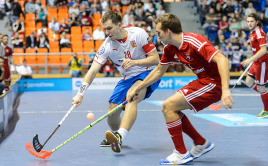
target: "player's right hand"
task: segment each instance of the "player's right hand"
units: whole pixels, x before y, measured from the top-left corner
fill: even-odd
[[[78,107],[81,103],[83,99],[83,96],[82,96],[78,94],[75,96],[74,96],[72,100],[73,100],[72,105],[76,104],[76,107]]]
[[[128,92],[127,96],[126,100],[127,98],[127,101],[131,102],[136,100],[138,97],[138,92],[134,91],[136,90],[132,90]]]

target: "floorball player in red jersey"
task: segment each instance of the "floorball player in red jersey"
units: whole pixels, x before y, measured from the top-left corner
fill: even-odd
[[[265,85],[267,83],[268,75],[268,58],[266,42],[266,36],[264,32],[261,28],[262,28],[262,24],[258,15],[254,13],[252,13],[248,15],[247,19],[247,23],[250,30],[251,31],[250,36],[250,41],[253,52],[254,55],[250,58],[249,58],[242,62],[242,66],[246,66],[253,62],[253,64],[250,68],[246,79],[246,83],[247,85],[261,94],[262,101],[264,106],[264,110],[258,115],[256,116],[259,118],[263,118],[268,117],[268,94],[266,90]]]
[[[161,59],[159,64],[136,88],[129,92],[127,99],[129,101],[134,100],[140,91],[161,78],[168,68],[170,64],[179,62],[187,66],[196,74],[198,78],[179,90],[172,96],[167,99],[163,104],[162,109],[166,122],[167,127],[175,146],[175,149],[171,155],[164,159],[160,160],[160,164],[184,164],[190,162],[213,149],[214,144],[210,142],[199,134],[192,125],[186,115],[181,111],[187,109],[191,109],[197,112],[220,100],[222,100],[225,109],[232,108],[231,100],[234,104],[229,88],[229,71],[227,58],[216,50],[210,42],[204,36],[194,33],[186,33],[182,32],[181,24],[179,18],[172,14],[167,13],[167,14],[162,15],[156,19],[156,31],[158,32],[158,36],[166,45]],[[184,144],[182,132],[186,133],[189,137],[193,139],[194,144],[191,150],[187,151]]]

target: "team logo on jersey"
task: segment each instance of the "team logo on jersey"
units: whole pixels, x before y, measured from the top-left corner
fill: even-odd
[[[186,59],[190,61],[192,61],[193,60],[191,56],[187,54],[184,55],[186,55]]]
[[[148,36],[147,41],[150,42],[151,40],[150,36],[149,38]]]
[[[105,47],[103,46],[101,46],[98,51],[97,54],[102,55],[105,51]]]
[[[133,40],[134,41],[130,41],[130,43],[133,48],[137,47],[137,45],[135,41]]]

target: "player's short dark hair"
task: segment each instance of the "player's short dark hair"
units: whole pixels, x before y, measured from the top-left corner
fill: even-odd
[[[111,20],[113,24],[117,24],[122,22],[122,18],[121,14],[120,14],[117,12],[110,10],[104,14],[101,19],[101,22],[104,23],[109,20]]]
[[[170,30],[174,33],[178,34],[182,32],[181,22],[180,21],[178,17],[174,15],[169,13],[166,13],[158,17],[155,21],[156,24],[161,23],[161,28],[165,33],[168,29]]]
[[[258,14],[254,13],[250,13],[247,17],[251,17],[255,19],[255,21],[258,21],[257,27],[258,25],[261,29],[263,27],[263,23],[262,25],[261,20]]]

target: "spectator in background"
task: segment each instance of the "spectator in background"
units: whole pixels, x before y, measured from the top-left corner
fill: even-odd
[[[70,68],[70,73],[72,76],[73,77],[80,77],[82,74],[82,62],[81,58],[78,58],[76,52],[75,54],[74,52],[73,57],[69,62],[68,65]]]
[[[137,26],[136,21],[135,23],[135,19],[133,15],[130,15],[130,18],[129,23],[127,27],[133,27]]]
[[[88,16],[86,11],[85,10],[82,14],[81,19],[81,26],[92,26],[92,20],[90,16]]]
[[[33,31],[30,35],[26,37],[26,48],[35,48],[37,50],[38,49],[37,44],[36,33]]]
[[[142,8],[141,7],[138,11],[138,14],[136,14],[135,19],[134,19],[137,25],[138,24],[145,24],[146,18],[144,14],[144,12]]]
[[[130,21],[130,10],[132,9],[128,8],[125,12],[125,13],[122,20],[122,25],[123,27],[127,27]]]
[[[62,24],[60,26],[60,33],[62,34],[64,32],[68,34],[70,33],[70,28],[68,24],[66,24],[66,20],[64,17],[62,20]]]
[[[240,23],[241,23],[241,29],[245,31],[249,32],[249,30],[246,19],[247,17],[248,16],[243,16],[243,18]]]
[[[98,4],[98,0],[93,0],[93,4],[92,2],[90,10],[91,10],[90,16],[91,15],[93,15],[95,13],[100,13],[101,11],[101,7],[99,3]]]
[[[219,29],[223,31],[224,32],[228,32],[229,30],[229,23],[227,18],[228,17],[224,15],[223,17],[222,15],[222,18],[219,22]]]
[[[6,87],[5,83],[3,83],[4,79],[4,71],[5,71],[3,66],[4,64],[4,58],[0,56],[0,95],[4,94],[3,93],[3,91]]]
[[[89,61],[88,68],[87,69],[89,70],[93,62],[94,58],[96,55],[95,49],[93,48],[91,48],[91,51],[89,55],[88,53]]]
[[[77,14],[73,13],[72,13],[69,18],[68,23],[69,21],[69,27],[75,26],[79,26],[79,17],[75,15]]]
[[[90,12],[89,6],[86,6],[84,2],[81,6],[79,12],[81,13],[79,15],[81,16],[83,12],[86,12],[87,14],[87,16]]]
[[[70,48],[70,40],[66,37],[66,33],[64,32],[63,31],[62,36],[59,42],[60,49],[63,48]]]
[[[100,25],[97,25],[97,29],[93,31],[93,39],[96,40],[104,40],[105,39],[105,35],[104,31],[101,30]]]
[[[158,9],[156,11],[156,17],[158,17],[163,14],[165,14],[165,10],[163,8],[161,4],[159,4]]]
[[[39,36],[43,33],[45,33],[46,35],[47,31],[47,27],[44,25],[43,24],[41,28],[37,30],[37,35]]]
[[[38,48],[45,48],[49,49],[50,48],[49,41],[47,36],[43,31],[43,34],[42,32],[40,36],[37,44]]]
[[[56,0],[56,5],[59,6],[67,6],[68,2],[68,0]]]
[[[84,5],[88,7],[89,7],[89,4],[87,0],[79,0],[80,7]]]
[[[35,0],[35,6],[34,4],[35,9],[35,13],[37,13],[41,7],[42,8],[45,9],[44,5],[41,3],[41,0]]]
[[[47,0],[47,4],[48,6],[55,7],[55,1],[57,0]]]
[[[51,20],[51,22],[49,22],[49,28],[53,33],[53,31],[57,33],[59,32],[60,28],[59,23],[57,22],[55,17],[52,17]]]
[[[79,8],[77,8],[77,3],[75,3],[69,8],[68,12],[70,16],[71,14],[75,13],[75,16],[78,17],[79,15]]]
[[[217,35],[215,36],[213,44],[215,45],[219,45],[220,37],[220,35],[223,35],[223,32],[220,28],[217,32]]]
[[[218,16],[222,17],[223,13],[224,13],[223,10],[221,3],[218,2],[216,5],[215,9],[214,7],[214,11]]]
[[[163,48],[164,48],[162,43],[161,42],[160,38],[157,38],[155,46],[158,52],[163,52]]]
[[[14,33],[16,34],[12,37],[11,42],[13,46],[13,48],[23,48],[23,40],[24,39],[20,38],[19,33]]]
[[[4,75],[4,79],[6,86],[5,90],[8,91],[9,89],[10,84],[11,82],[10,65],[11,64],[13,64],[15,66],[14,60],[12,56],[12,49],[9,45],[8,47],[8,42],[9,36],[7,35],[3,35],[3,40],[1,44],[2,51],[0,52],[0,56],[4,57],[4,65],[3,65],[5,73]]]
[[[225,36],[224,35],[220,35],[219,37],[219,41],[218,45],[220,50],[224,49],[225,45],[226,47]]]
[[[45,15],[43,16],[42,25],[43,27],[47,27],[48,25],[47,15]]]
[[[221,20],[220,19],[220,17],[215,13],[213,8],[210,8],[209,11],[209,13],[205,15],[206,20],[204,25],[202,26],[205,31],[206,36],[207,35],[209,30],[209,29],[214,30],[218,29],[217,21]]]
[[[16,22],[13,23],[13,31],[14,35],[15,33],[24,34],[25,30],[24,25],[24,23],[20,21],[19,17],[16,21]]]
[[[240,63],[241,57],[241,53],[239,51],[235,50],[234,50],[232,58],[232,66],[231,71],[238,72],[239,72],[241,67]]]
[[[28,66],[26,61],[24,58],[23,62],[24,63],[16,68],[18,75],[19,73],[20,79],[31,79],[32,77],[32,70],[30,66]]]
[[[241,13],[242,11],[242,5],[237,1],[239,0],[234,0],[233,3],[234,12],[237,13]]]
[[[14,0],[12,9],[13,17],[13,22],[15,22],[19,17],[20,19],[20,14],[23,14],[22,9],[19,3],[18,4],[18,0]]]
[[[36,16],[38,16],[36,20],[35,19],[36,24],[38,22],[42,22],[44,19],[44,13],[45,15],[44,11],[44,7],[43,9],[42,7],[38,9]]]
[[[25,3],[25,13],[35,13],[35,5],[32,0],[27,0],[29,1]]]
[[[81,38],[83,41],[86,40],[92,40],[93,39],[90,34],[89,29],[90,28],[86,28],[86,31],[82,34]]]
[[[253,3],[251,2],[249,2],[248,5],[249,6],[245,9],[244,13],[247,17],[250,13],[256,13],[256,9],[253,7]]]
[[[239,21],[238,23],[236,18],[232,18],[231,22],[229,26],[229,30],[233,33],[238,32],[239,29],[241,29],[241,25]]]
[[[231,0],[227,0],[226,5],[227,6],[225,6],[223,11],[224,15],[229,16],[230,16],[230,14],[235,12],[235,10],[233,6],[232,7],[232,3]]]
[[[5,10],[4,10],[7,17],[7,21],[5,27],[9,27],[7,28],[12,29],[12,2],[11,4],[10,0],[6,0],[4,6]]]
[[[206,20],[206,14],[209,13],[209,8],[207,6],[205,1],[203,2],[202,3],[201,8],[199,10],[199,20],[201,24],[201,26],[203,26]]]
[[[108,7],[109,9],[109,5],[108,0],[100,0],[101,11],[102,10],[103,11]],[[102,15],[103,15],[103,14],[102,13]]]
[[[114,77],[113,63],[112,62],[109,57],[108,59],[105,63],[103,67],[103,72],[105,77]]]

